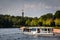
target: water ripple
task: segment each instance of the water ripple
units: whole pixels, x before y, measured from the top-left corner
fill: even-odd
[[[27,35],[20,33],[20,30],[16,29],[11,29],[13,30],[9,29],[1,29],[0,32],[1,33],[0,36],[0,40],[60,40],[60,36],[37,36]],[[8,30],[7,32],[5,31]],[[1,31],[2,30],[4,31]],[[13,31],[14,31],[14,32],[13,33]],[[5,32],[5,33],[4,34],[4,32]]]

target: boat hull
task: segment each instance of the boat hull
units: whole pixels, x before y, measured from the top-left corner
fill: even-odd
[[[36,34],[29,32],[23,32],[23,34],[32,35],[43,36],[53,36],[53,33],[34,33]]]

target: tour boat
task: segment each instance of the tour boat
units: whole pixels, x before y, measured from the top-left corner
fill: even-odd
[[[22,31],[24,33],[22,34],[34,35],[46,36],[52,36],[53,34],[53,27],[24,27]]]

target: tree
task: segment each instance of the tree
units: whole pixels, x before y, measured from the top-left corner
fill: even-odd
[[[38,26],[38,20],[34,20],[34,18],[31,22],[31,26]]]
[[[56,18],[60,18],[60,10],[58,10],[57,12],[56,10],[55,16]]]
[[[42,15],[39,19],[39,23],[42,25],[50,25],[51,22],[53,18],[53,14],[52,13],[48,13],[44,15]]]
[[[53,14],[51,13],[47,13],[46,15],[47,19],[49,19],[53,18]]]
[[[60,19],[57,19],[57,17],[54,21],[56,26],[60,26]]]
[[[45,20],[53,18],[53,14],[52,13],[48,13],[46,14],[41,16],[42,19]]]
[[[47,19],[46,21],[46,25],[49,26],[51,25],[52,19]]]
[[[41,16],[38,21],[38,24],[39,26],[43,26],[43,20]]]
[[[32,22],[28,19],[29,20],[26,20],[25,24],[27,25],[25,26],[30,26],[30,22]]]

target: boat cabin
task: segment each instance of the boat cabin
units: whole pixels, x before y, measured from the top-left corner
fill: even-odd
[[[53,28],[51,27],[28,27],[24,28],[23,32],[30,32],[41,33],[53,33]]]

